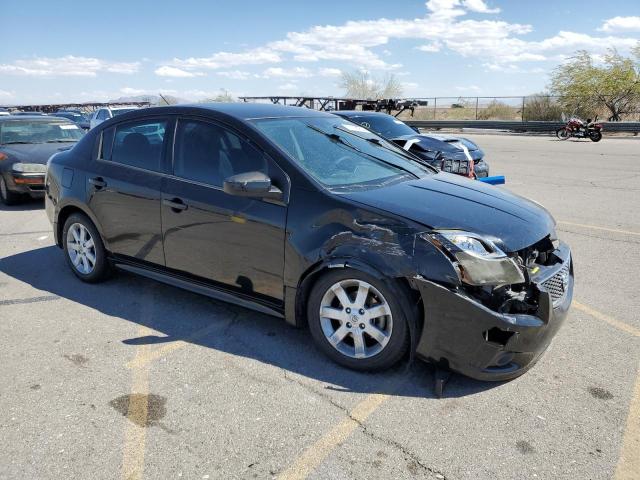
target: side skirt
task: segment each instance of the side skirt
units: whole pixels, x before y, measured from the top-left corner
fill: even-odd
[[[284,318],[284,314],[275,307],[271,307],[259,302],[248,299],[210,286],[185,279],[177,276],[146,268],[120,262],[116,260],[114,263],[115,267],[133,273],[164,283],[213,298],[222,301],[234,304],[266,314],[281,318]]]

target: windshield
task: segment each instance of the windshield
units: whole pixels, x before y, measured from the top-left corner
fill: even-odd
[[[380,136],[391,139],[407,135],[415,135],[416,133],[413,129],[401,121],[391,116],[373,115],[369,116],[361,116],[349,118],[352,122],[357,123],[375,132]]]
[[[298,165],[320,183],[328,187],[379,186],[405,178],[420,178],[433,172],[417,163],[414,159],[398,148],[365,129],[338,117],[308,117],[306,118],[283,118],[254,120],[255,125],[272,141],[285,151]]]
[[[55,142],[77,142],[83,135],[83,131],[76,125],[72,123],[64,123],[52,121],[48,122],[40,121],[7,121],[0,124],[0,144],[40,143]]]
[[[75,122],[81,122],[86,120],[86,118],[82,114],[71,112],[59,112],[51,115],[53,116],[66,118]]]
[[[121,114],[127,113],[138,109],[134,108],[120,108],[118,109],[111,109],[111,111],[114,117]]]

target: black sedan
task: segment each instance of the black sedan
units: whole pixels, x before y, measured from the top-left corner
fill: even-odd
[[[44,198],[44,179],[46,171],[46,163],[50,156],[59,151],[70,148],[82,137],[83,131],[74,123],[64,119],[44,116],[0,116],[0,201],[7,205],[13,204],[25,197]]]
[[[447,135],[421,133],[393,116],[384,113],[383,112],[355,111],[337,111],[333,113],[365,127],[385,138],[394,142],[421,159],[438,168],[451,173],[455,173],[473,178],[483,178],[489,176],[489,165],[483,160],[484,152],[473,142],[467,138]]]
[[[573,269],[569,247],[557,239],[554,220],[545,209],[505,190],[470,181],[423,165],[402,149],[358,125],[331,114],[292,107],[258,104],[220,104],[150,108],[120,115],[91,130],[73,149],[53,155],[48,164],[46,207],[56,241],[73,273],[82,281],[97,283],[117,268],[280,317],[295,326],[307,326],[319,349],[341,365],[365,371],[389,367],[411,353],[476,378],[499,380],[521,375],[538,360],[565,319],[573,294]]]

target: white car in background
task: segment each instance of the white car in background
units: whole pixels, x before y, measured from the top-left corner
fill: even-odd
[[[91,129],[95,127],[101,123],[118,115],[132,111],[136,110],[138,107],[104,107],[99,109],[91,116],[90,121],[90,127]]]

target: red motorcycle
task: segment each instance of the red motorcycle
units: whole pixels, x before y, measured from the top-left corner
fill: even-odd
[[[561,140],[566,140],[571,137],[580,138],[588,138],[594,142],[599,142],[602,138],[602,124],[596,123],[597,117],[593,121],[589,119],[585,122],[576,117],[570,118],[566,125],[556,131],[556,136]]]

